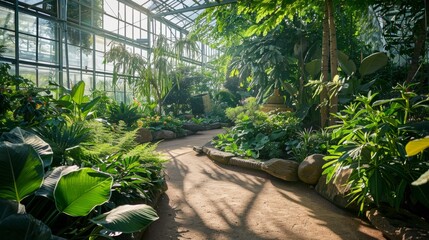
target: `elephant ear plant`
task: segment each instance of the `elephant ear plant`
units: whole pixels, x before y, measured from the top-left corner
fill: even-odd
[[[33,134],[16,127],[11,132],[3,134],[0,139],[0,236],[7,236],[11,239],[63,239],[52,234],[63,236],[67,229],[59,230],[52,227],[60,217],[70,216],[79,218],[69,218],[67,220],[84,222],[83,230],[78,231],[70,238],[83,238],[78,234],[85,234],[84,238],[88,237],[101,236],[114,232],[130,233],[144,229],[152,222],[159,219],[154,209],[145,204],[120,206],[102,214],[101,206],[109,201],[114,178],[109,174],[89,168],[80,168],[76,166],[60,166],[45,173],[45,169],[49,169],[52,161],[52,151],[47,143]],[[27,206],[37,197],[41,197],[53,202],[47,206],[40,206],[45,216],[38,219],[25,211]],[[55,205],[55,209],[48,208]]]

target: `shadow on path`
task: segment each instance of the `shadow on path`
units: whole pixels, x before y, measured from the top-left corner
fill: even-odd
[[[170,159],[166,167],[168,190],[161,198],[157,208],[160,219],[150,226],[144,234],[142,239],[153,240],[176,239],[241,239],[245,240],[260,239],[371,239],[383,239],[381,234],[353,215],[336,207],[320,196],[309,186],[299,182],[287,182],[276,179],[263,172],[226,165],[219,165],[211,161],[205,156],[197,156],[190,146],[195,145],[202,145],[210,140],[214,134],[221,131],[210,131],[202,135],[161,143],[160,148]]]

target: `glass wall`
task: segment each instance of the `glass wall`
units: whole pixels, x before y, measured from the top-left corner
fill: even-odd
[[[110,48],[113,42],[125,43],[128,50],[147,58],[153,41],[160,35],[165,36],[171,45],[180,39],[186,36],[186,31],[162,19],[155,19],[145,8],[134,9],[120,0],[68,0],[67,21],[62,23],[57,16],[61,15],[57,8],[57,1],[46,1],[48,2],[23,0],[16,6],[14,1],[0,1],[0,44],[6,46],[6,52],[0,57],[0,61],[10,63],[17,74],[32,80],[39,86],[47,86],[50,80],[70,87],[82,79],[86,84],[86,91],[89,95],[94,89],[105,91],[119,101],[129,101],[133,96],[127,93],[126,81],[118,81],[117,85],[112,87],[113,63],[104,63],[104,55]],[[202,66],[219,53],[200,43],[198,44],[199,54],[184,54],[183,59],[185,63],[198,66]],[[68,45],[66,49],[64,42],[66,33]],[[69,71],[67,75],[67,62]]]

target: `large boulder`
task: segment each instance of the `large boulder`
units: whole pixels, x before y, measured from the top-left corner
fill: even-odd
[[[157,141],[160,140],[164,139],[167,140],[176,138],[176,133],[172,132],[174,131],[166,130],[161,130],[153,132],[153,140]]]
[[[352,169],[346,168],[340,168],[337,173],[337,177],[332,179],[326,184],[326,175],[321,176],[315,188],[316,191],[322,196],[336,205],[342,208],[346,208],[355,211],[359,209],[356,203],[350,204],[351,197],[347,196],[350,192],[350,184],[348,184],[348,180],[352,172]]]
[[[141,128],[137,130],[135,137],[135,141],[140,144],[150,142],[154,139],[153,138],[151,130],[146,128]]]
[[[305,183],[314,185],[318,183],[318,181],[321,176],[323,170],[322,167],[325,163],[323,159],[324,155],[320,154],[314,154],[305,158],[300,164],[298,168],[298,176],[301,181]]]
[[[267,161],[262,164],[261,169],[273,176],[288,181],[298,181],[298,168],[299,164],[298,163],[294,161],[281,159],[277,158],[274,158]]]

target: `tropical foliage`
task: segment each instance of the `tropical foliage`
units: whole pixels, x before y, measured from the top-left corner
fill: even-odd
[[[185,136],[184,125],[208,125],[221,122],[230,123],[229,128],[212,140],[216,148],[247,158],[257,158],[263,161],[279,157],[302,162],[310,153],[326,154],[323,174],[332,182],[343,169],[352,169],[348,180],[350,204],[359,204],[361,213],[369,206],[388,206],[396,209],[405,208],[419,214],[429,212],[429,178],[428,145],[429,127],[427,22],[429,11],[428,1],[403,0],[365,1],[324,0],[310,2],[302,0],[258,1],[238,1],[205,9],[195,20],[195,28],[188,34],[171,32],[164,36],[164,22],[160,23],[159,32],[150,32],[148,45],[137,51],[136,42],[126,34],[123,43],[118,36],[104,55],[105,71],[112,65],[111,76],[105,79],[103,88],[92,89],[88,81],[75,81],[69,89],[53,82],[46,88],[36,87],[40,77],[37,69],[35,81],[11,74],[11,65],[0,63],[0,213],[0,233],[11,238],[54,239],[61,237],[80,239],[112,235],[116,232],[130,233],[144,228],[158,217],[149,204],[154,204],[159,194],[166,190],[163,168],[164,159],[156,151],[157,143],[138,144],[136,139],[141,130],[154,132],[165,130],[173,131],[178,137]],[[85,1],[67,4],[68,21],[86,30],[70,27],[67,36],[57,43],[69,43],[79,48],[81,53],[98,46],[93,34],[86,31],[102,24],[103,1]],[[280,101],[290,112],[261,112],[262,107],[276,88],[281,94]],[[0,37],[0,56],[14,48]],[[59,11],[57,2],[42,4],[46,13]],[[117,97],[119,92],[124,94],[122,103],[114,101],[111,96]],[[216,57],[210,56],[203,44],[211,46]],[[9,34],[10,29],[3,27],[0,33]],[[211,100],[203,103],[201,96],[208,96]],[[12,14],[7,13],[6,22],[12,21]],[[11,55],[0,57],[8,62]],[[201,59],[194,58],[196,53],[201,54]]]
[[[332,140],[338,142],[329,149],[329,154],[326,158],[325,171],[329,180],[335,177],[340,168],[351,168],[353,171],[348,182],[351,184],[351,199],[359,204],[362,212],[371,197],[376,205],[387,204],[395,208],[402,206],[411,199],[427,206],[428,192],[425,186],[410,188],[410,184],[428,169],[428,165],[417,158],[406,158],[405,144],[413,137],[421,137],[426,136],[429,130],[427,126],[427,119],[421,118],[420,111],[427,112],[428,104],[428,98],[407,91],[405,87],[398,86],[399,97],[390,99],[376,99],[377,95],[370,93],[366,96],[358,96],[356,100],[335,116],[342,121],[339,125],[332,126]]]
[[[98,206],[105,205],[110,199],[114,179],[110,174],[89,168],[81,168],[77,166],[64,166],[51,168],[52,156],[52,151],[49,145],[35,135],[20,128],[16,128],[10,132],[2,135],[0,144],[2,169],[0,173],[1,179],[0,197],[2,202],[2,217],[0,221],[0,232],[10,237],[21,239],[33,238],[42,239],[53,239],[55,234],[77,237],[83,234],[88,236],[95,235],[99,236],[106,232],[113,231],[134,232],[145,228],[158,217],[153,209],[148,205],[123,206],[104,213],[93,210]],[[80,217],[92,216],[90,220],[100,226],[91,229],[79,230],[79,221],[69,221],[64,228],[58,228],[57,220],[63,216]],[[29,201],[25,201],[27,197],[32,199]],[[45,169],[52,169],[46,173]],[[76,229],[80,232],[72,232]],[[50,205],[43,205],[50,202]]]
[[[278,157],[286,157],[286,147],[285,143],[295,138],[300,128],[300,120],[291,114],[289,113],[280,113],[268,115],[262,112],[256,111],[253,118],[248,115],[241,113],[241,117],[236,122],[235,126],[230,129],[226,134],[219,134],[217,139],[213,140],[213,142],[217,148],[243,156],[268,160],[268,159]]]
[[[45,89],[36,87],[33,82],[27,79],[9,74],[10,66],[6,64],[2,63],[0,67],[0,131],[7,131],[18,125],[25,126],[31,126],[39,124],[50,119],[58,114],[58,109],[55,108],[52,101],[53,97],[49,89]]]
[[[166,190],[163,171],[163,159],[155,150],[157,145],[148,144],[137,146],[135,139],[137,120],[141,117],[139,105],[118,104],[107,100],[101,96],[91,98],[85,94],[86,88],[84,81],[77,82],[70,90],[54,83],[48,88],[36,88],[32,81],[8,74],[9,65],[1,64],[1,122],[2,134],[0,139],[2,173],[0,173],[2,210],[3,214],[0,220],[0,230],[1,234],[20,239],[91,238],[98,236],[107,237],[113,233],[129,233],[142,230],[158,218],[154,209],[148,205],[135,203],[154,204],[160,193]],[[108,120],[94,118],[100,115],[111,116]],[[15,126],[23,126],[25,130]]]
[[[362,211],[369,205],[387,205],[397,209],[401,207],[415,210],[421,208],[427,209],[427,195],[429,191],[424,184],[427,175],[422,175],[427,169],[427,151],[420,155],[416,151],[422,151],[424,140],[413,140],[427,135],[428,94],[425,73],[427,47],[425,43],[427,32],[424,24],[428,11],[423,1],[369,1],[351,2],[327,0],[311,3],[299,1],[241,1],[234,5],[226,5],[206,10],[199,16],[194,34],[207,43],[224,48],[224,72],[226,76],[226,83],[238,89],[245,89],[247,94],[257,99],[252,109],[245,101],[240,107],[227,109],[226,114],[236,125],[214,140],[215,145],[224,150],[245,156],[257,156],[265,147],[277,144],[259,125],[268,124],[270,118],[258,112],[259,104],[264,102],[271,93],[273,88],[278,88],[285,97],[284,104],[294,110],[304,128],[297,128],[290,139],[281,139],[282,155],[300,161],[311,153],[327,153],[325,173],[332,182],[342,168],[352,168],[353,172],[348,182],[352,187],[350,199],[360,205]],[[408,151],[415,150],[407,156],[405,145],[410,142]],[[411,185],[420,176],[417,186]]]
[[[183,123],[180,119],[170,116],[159,116],[155,115],[155,116],[143,118],[137,123],[142,127],[148,128],[154,131],[165,130],[169,130],[174,132],[179,135],[183,135],[184,131],[182,127]]]

